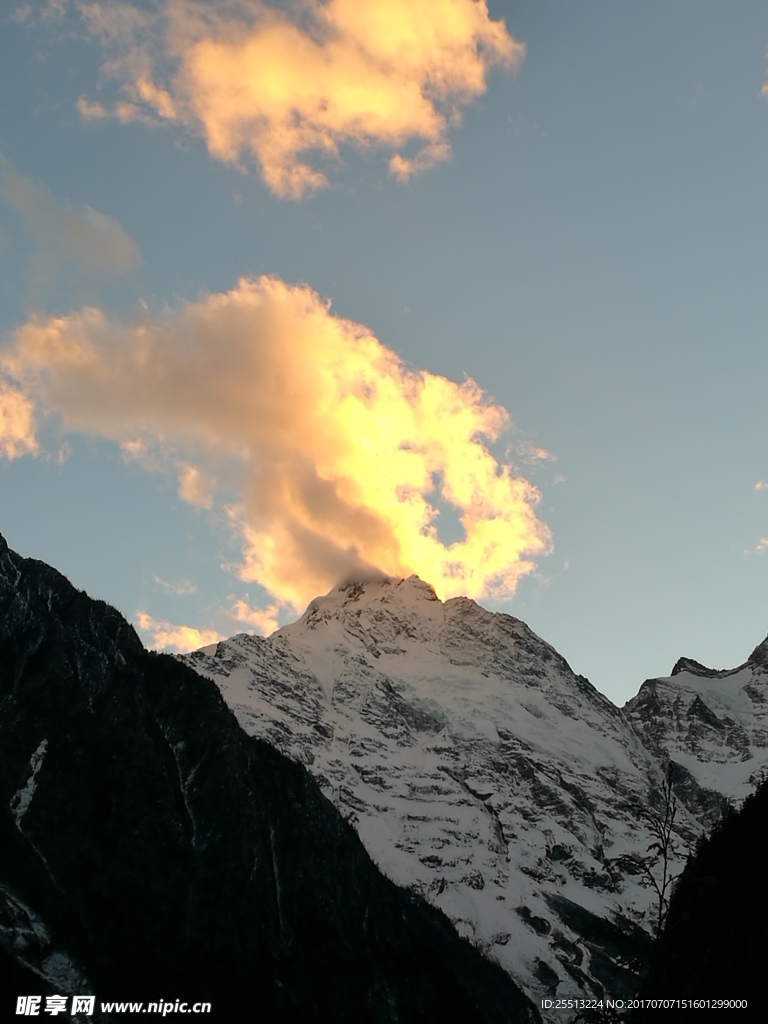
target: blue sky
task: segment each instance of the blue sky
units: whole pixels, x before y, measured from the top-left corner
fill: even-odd
[[[5,352],[14,351],[21,328],[71,318],[85,306],[102,311],[104,346],[114,345],[118,323],[185,323],[180,311],[263,275],[310,288],[336,317],[364,325],[406,369],[461,383],[467,376],[511,416],[514,428],[487,447],[542,495],[534,515],[551,533],[550,553],[534,552],[535,570],[518,575],[515,594],[482,602],[523,618],[609,697],[621,704],[647,676],[666,674],[681,654],[723,668],[741,662],[768,630],[768,487],[766,366],[768,194],[768,7],[746,0],[735,8],[701,0],[561,3],[488,2],[488,18],[525,47],[525,58],[485,68],[485,91],[455,105],[462,117],[439,137],[451,150],[402,182],[387,169],[395,151],[415,156],[419,138],[394,143],[381,132],[362,147],[347,133],[335,159],[300,158],[327,175],[327,186],[293,198],[247,152],[237,165],[218,154],[199,123],[181,113],[152,125],[136,99],[136,72],[126,68],[126,28],[113,19],[98,32],[77,3],[20,4],[0,23],[0,273],[0,328]],[[36,404],[38,449],[0,460],[0,528],[13,548],[48,561],[138,622],[148,643],[171,624],[228,634],[247,627],[231,617],[238,600],[256,614],[275,605],[275,591],[243,576],[243,531],[226,511],[259,487],[219,468],[220,497],[191,503],[179,494],[179,459],[164,450],[131,458],[111,417],[109,395],[78,422],[79,383],[68,375],[66,403],[31,377],[5,381]],[[162,54],[153,53],[153,83],[181,107]],[[459,536],[449,507],[438,526],[445,545]],[[120,102],[134,102],[132,118],[111,116]],[[133,8],[151,14],[163,5],[146,2]],[[311,363],[312,345],[295,358]],[[278,601],[278,622],[291,617]]]

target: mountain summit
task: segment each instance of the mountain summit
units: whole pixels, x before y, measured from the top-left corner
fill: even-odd
[[[524,623],[512,616],[490,612],[465,597],[441,602],[428,584],[415,577],[348,580],[310,603],[302,618],[265,638],[241,635],[181,659],[215,681],[246,733],[262,738],[310,769],[331,801],[354,826],[373,859],[395,881],[423,895],[452,919],[458,930],[501,964],[532,998],[634,994],[660,907],[651,879],[659,867],[649,853],[652,820],[663,804],[663,780],[672,762],[678,801],[669,869],[677,871],[705,828],[754,783],[755,771],[768,757],[760,700],[768,707],[768,684],[756,653],[750,667],[714,674],[687,661],[671,678],[647,682],[625,711],[617,708]]]
[[[659,758],[675,763],[678,792],[700,821],[708,827],[715,825],[729,806],[738,806],[768,775],[768,639],[757,646],[746,662],[732,669],[723,670],[711,669],[690,658],[679,658],[670,676],[645,681],[636,696],[626,703],[624,710],[643,743]]]
[[[631,858],[644,856],[651,839],[635,808],[647,805],[663,783],[660,762],[640,741],[623,714],[522,621],[508,615],[491,613],[465,597],[441,602],[429,585],[415,577],[346,581],[312,602],[299,620],[266,638],[242,635],[182,659],[215,681],[246,732],[264,739],[309,768],[329,798],[354,825],[373,859],[393,880],[423,895],[451,918],[458,929],[494,958],[536,998],[605,992],[613,997],[636,990],[638,962],[647,947],[647,924],[654,899]],[[682,810],[679,827],[690,843],[700,831],[698,821]]]

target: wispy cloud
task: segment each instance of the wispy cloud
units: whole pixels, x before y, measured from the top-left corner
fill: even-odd
[[[138,630],[148,638],[149,644],[153,649],[184,653],[212,644],[224,639],[223,635],[212,629],[199,629],[185,625],[174,624],[168,621],[156,619],[145,611],[139,609],[134,617]]]
[[[212,507],[213,501],[213,482],[210,475],[196,466],[183,462],[178,468],[179,494],[184,501],[200,508],[208,509]]]
[[[33,14],[33,9],[31,3],[27,2],[17,5],[9,16],[11,20],[19,24],[24,24],[29,21]]]
[[[537,489],[494,456],[490,446],[511,427],[509,415],[469,379],[460,384],[422,370],[412,370],[362,326],[332,314],[328,304],[309,288],[266,277],[242,280],[229,293],[207,296],[155,321],[123,322],[90,307],[66,317],[32,320],[13,333],[0,365],[44,415],[54,413],[67,431],[83,431],[114,439],[151,468],[158,468],[156,452],[173,461],[182,479],[190,479],[189,467],[196,468],[242,538],[241,579],[260,583],[279,603],[297,608],[347,575],[374,567],[396,576],[417,572],[445,596],[508,597],[550,545],[549,529],[536,517]],[[449,544],[439,536],[439,508],[454,508],[465,536]],[[199,505],[199,491],[182,487],[182,497]]]
[[[518,454],[526,463],[533,464],[557,461],[557,456],[551,453],[545,449],[536,445],[529,441],[521,441],[518,447]]]
[[[91,279],[126,274],[136,267],[140,258],[138,245],[117,220],[86,205],[76,208],[57,200],[40,184],[23,175],[0,152],[0,199],[13,209],[20,219],[35,248],[29,271],[30,289],[34,296],[46,285],[55,280],[63,269],[69,267]]]
[[[106,50],[105,72],[120,83],[122,98],[111,106],[83,96],[78,105],[84,119],[150,120],[178,124],[204,138],[210,153],[217,159],[242,166],[254,159],[268,187],[279,196],[299,198],[329,183],[319,163],[338,160],[341,146],[389,151],[389,171],[402,181],[450,156],[449,131],[460,124],[462,109],[485,92],[487,71],[496,64],[512,70],[520,64],[525,48],[510,36],[503,22],[491,20],[485,0],[389,0],[385,3],[367,3],[360,0],[304,0],[286,11],[255,0],[224,0],[212,5],[190,0],[166,0],[151,10],[120,2],[80,3],[87,26]]]
[[[24,2],[17,5],[10,14],[11,20],[19,24],[30,26],[40,23],[59,21],[63,18],[69,5],[69,0],[37,0],[34,4],[30,2]]]
[[[189,596],[195,594],[198,588],[194,581],[185,578],[174,581],[169,581],[164,579],[157,574],[153,574],[153,578],[156,584],[162,588],[167,593],[173,596]]]
[[[757,492],[762,492],[760,491],[768,490],[768,480],[758,480],[754,486],[754,490]]]

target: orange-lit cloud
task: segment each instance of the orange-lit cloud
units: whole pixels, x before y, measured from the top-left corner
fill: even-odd
[[[223,635],[214,630],[206,629],[201,630],[185,625],[177,625],[164,620],[155,619],[146,612],[139,609],[136,614],[135,619],[138,629],[150,637],[151,646],[155,649],[162,649],[182,653],[186,653],[217,642],[224,639]]]
[[[211,508],[213,503],[212,487],[206,473],[196,466],[187,463],[183,463],[178,467],[179,494],[182,499],[188,503],[201,508]]]
[[[27,454],[32,454],[38,450],[38,444],[35,434],[33,406],[29,399],[19,390],[0,377],[0,458],[11,460]]]
[[[235,622],[256,630],[266,637],[280,627],[279,616],[281,609],[279,602],[274,602],[263,608],[255,608],[250,605],[247,597],[237,599],[228,611],[229,617]]]
[[[279,196],[298,198],[328,184],[319,163],[338,160],[340,146],[379,147],[391,153],[390,172],[402,181],[450,156],[449,129],[459,124],[461,109],[485,92],[488,69],[495,65],[513,69],[521,62],[525,48],[510,36],[503,22],[491,20],[485,0],[389,0],[385,3],[367,3],[360,0],[302,0],[287,11],[255,0],[227,0],[207,5],[191,0],[166,0],[151,12],[126,3],[84,3],[79,6],[91,32],[100,39],[109,56],[104,69],[121,83],[122,98],[110,108],[83,96],[78,103],[82,117],[93,120],[112,115],[121,121],[144,120],[179,124],[204,138],[212,156],[241,166],[254,159],[267,185]]]
[[[261,584],[279,604],[296,609],[346,575],[375,567],[391,575],[417,573],[435,586],[440,596],[508,597],[550,545],[549,531],[536,515],[537,490],[494,456],[489,446],[510,427],[509,415],[469,379],[460,384],[425,371],[413,370],[362,326],[335,316],[313,290],[264,277],[241,280],[233,290],[193,302],[157,321],[123,322],[90,307],[66,317],[32,320],[15,332],[0,364],[44,413],[58,415],[65,429],[109,437],[150,468],[172,464],[182,481],[181,496],[196,506],[217,497],[243,541],[239,577]],[[440,509],[454,509],[465,535],[451,543],[440,538]]]

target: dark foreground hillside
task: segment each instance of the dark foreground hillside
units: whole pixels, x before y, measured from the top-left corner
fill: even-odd
[[[50,566],[14,555],[0,539],[0,1017],[12,1019],[17,995],[94,994],[100,1000],[209,1000],[215,1012],[202,1020],[341,1022],[525,1022],[539,1019],[534,1008],[505,974],[457,936],[443,916],[387,881],[376,870],[357,839],[303,769],[242,732],[213,684],[167,656],[147,654],[132,629],[114,609],[79,592]]]
[[[727,816],[689,861],[672,898],[666,926],[655,949],[652,967],[643,996],[710,1000],[710,1012],[722,1019],[765,1021],[767,1003],[765,991],[768,957],[768,786],[767,782],[744,802],[742,809]],[[728,1008],[719,1003],[712,1009],[714,1000],[748,1000],[747,1008]],[[647,1012],[641,1019],[652,1019]]]

